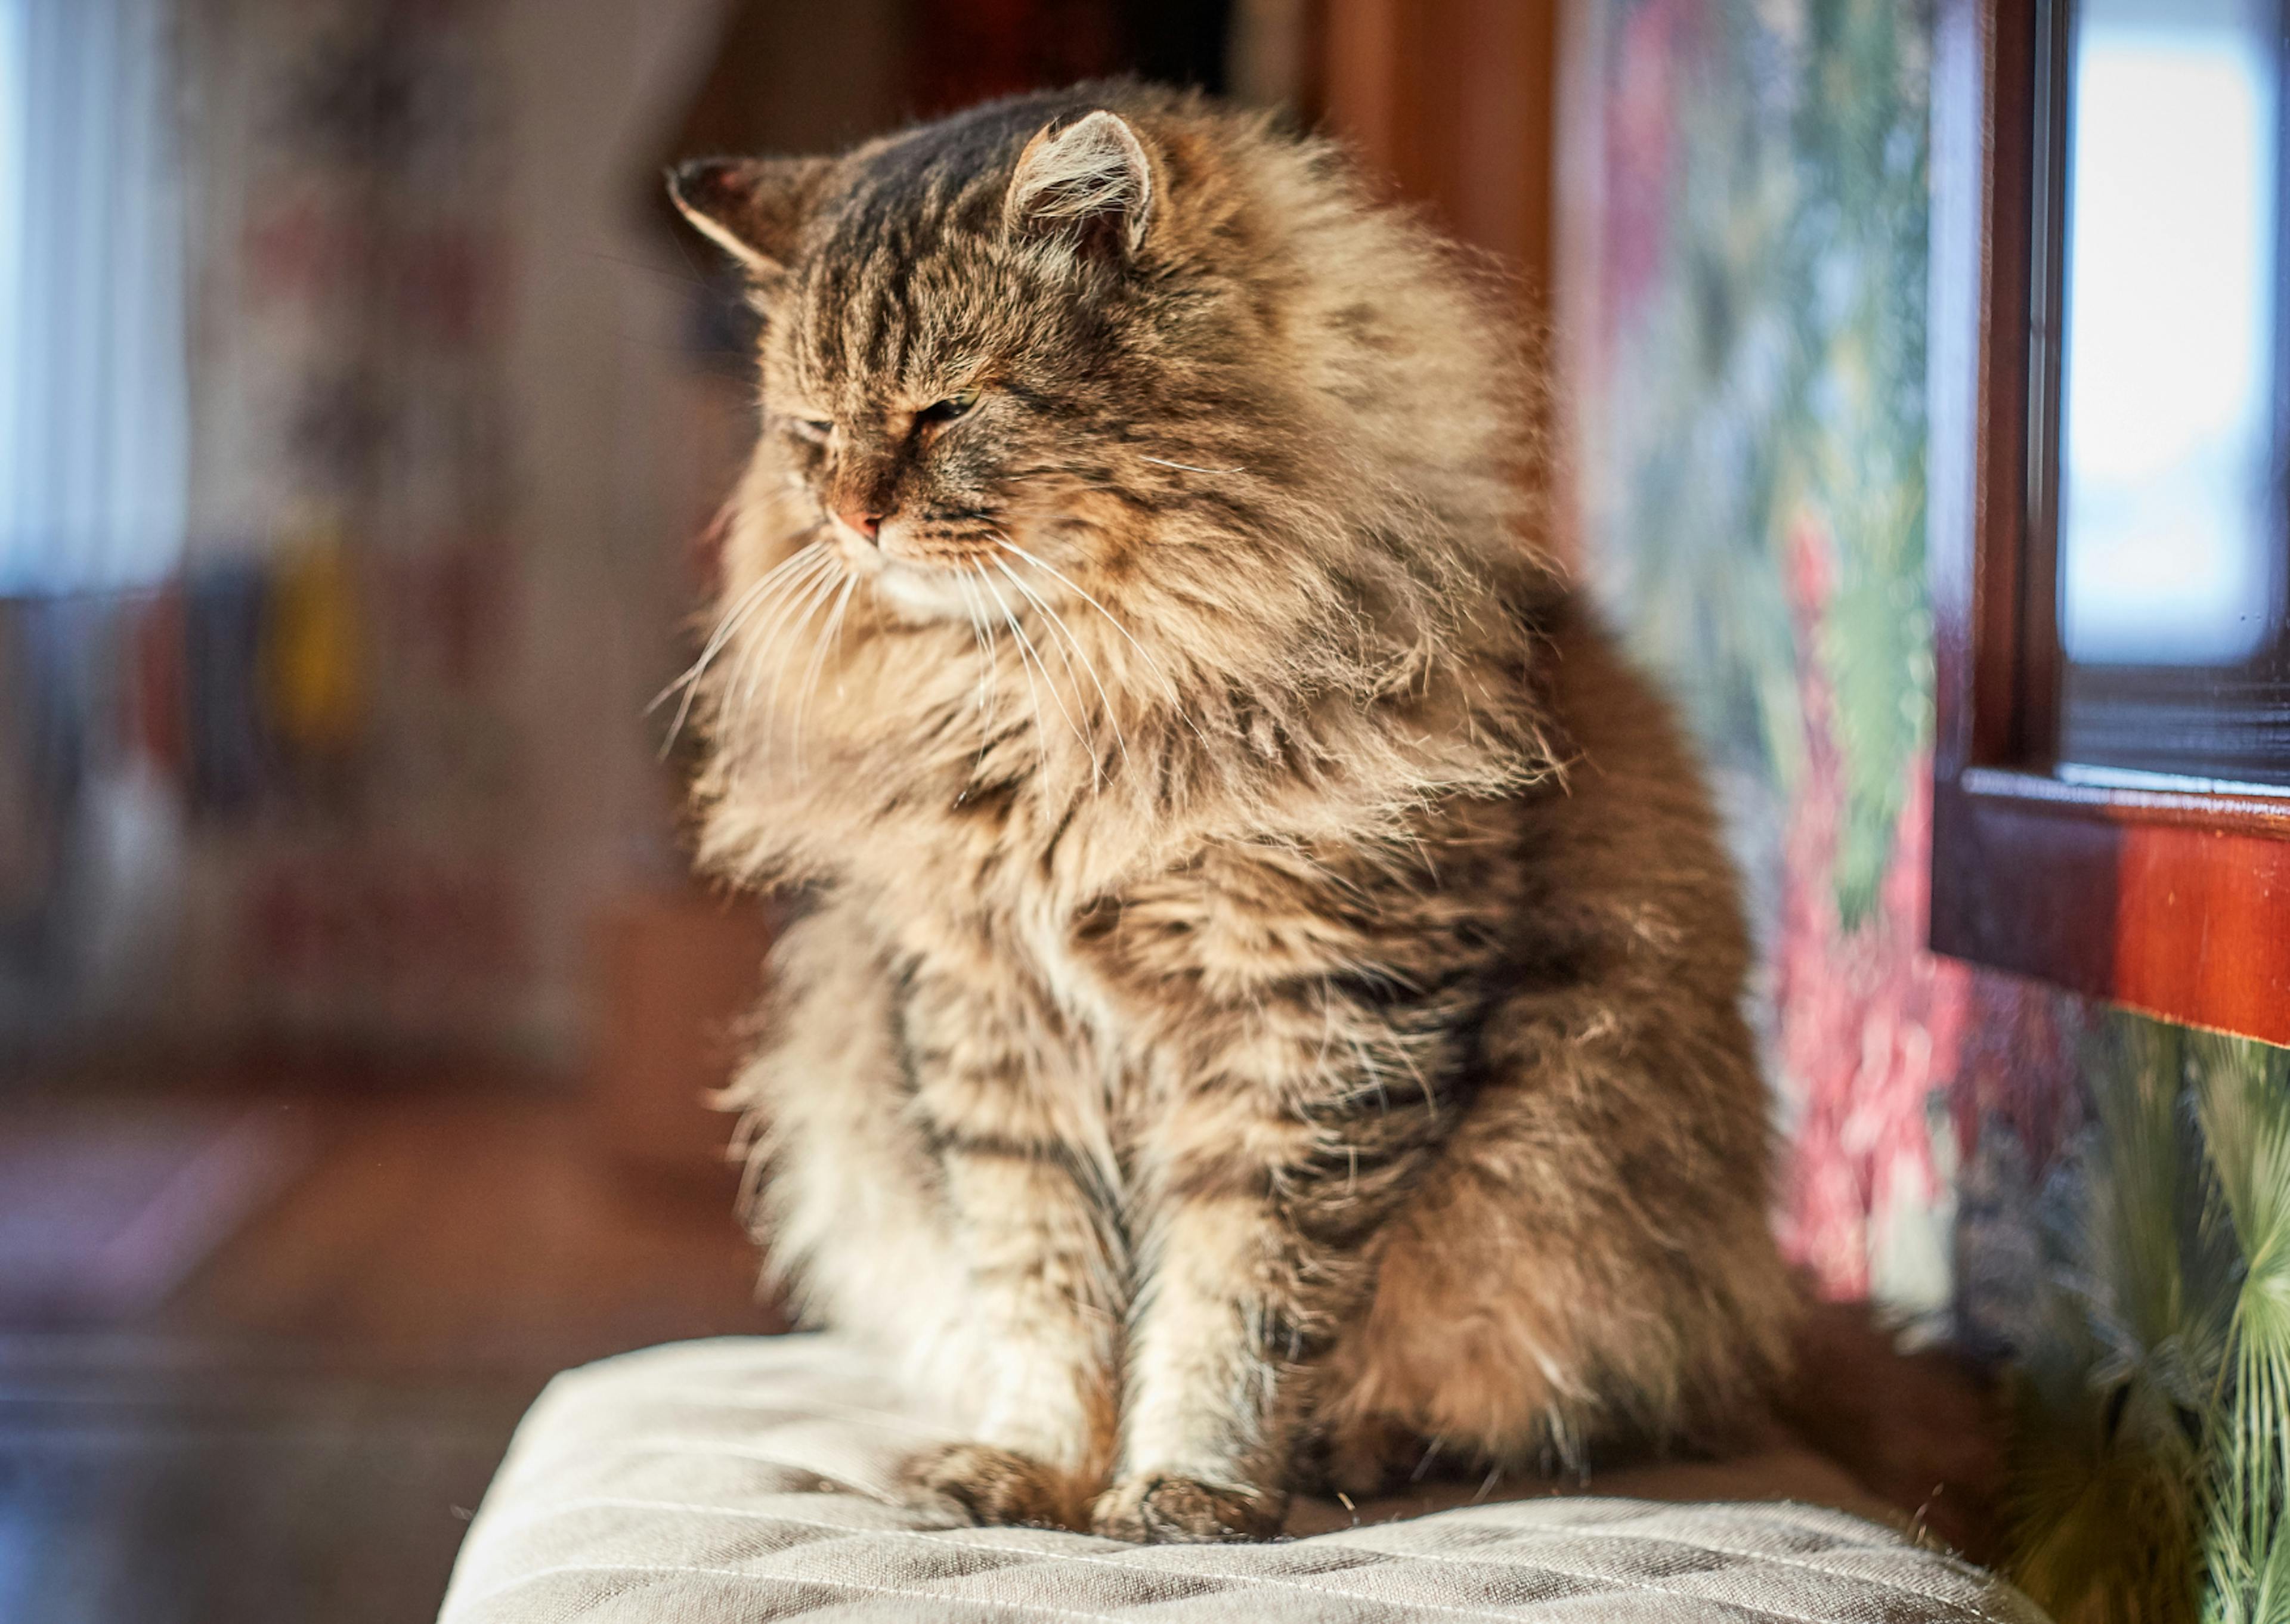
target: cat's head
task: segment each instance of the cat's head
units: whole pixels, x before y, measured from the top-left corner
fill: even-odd
[[[1244,466],[1260,480],[1298,455],[1278,438],[1271,314],[1249,289],[1258,247],[1212,152],[1189,140],[1185,100],[1128,89],[1131,116],[1069,98],[1035,97],[995,105],[833,158],[706,160],[677,171],[672,189],[688,217],[742,264],[765,320],[761,356],[766,448],[800,494],[795,514],[815,523],[846,569],[875,580],[878,596],[913,618],[965,617],[1015,568],[1053,592],[1042,570],[1102,573],[1165,508],[1232,499]]]
[[[1408,749],[1449,728],[1474,740],[1432,674],[1517,659],[1513,586],[1532,565],[1520,498],[1526,371],[1491,286],[1404,213],[1378,205],[1333,148],[1182,92],[1115,84],[999,101],[827,158],[707,160],[676,172],[677,202],[744,268],[762,324],[763,434],[732,522],[719,619],[690,681],[712,697],[719,777],[783,756],[835,755],[886,796],[944,757],[949,782],[1032,772],[1061,784],[1160,781],[1113,765],[1189,760],[1203,782],[1345,759],[1406,703]]]

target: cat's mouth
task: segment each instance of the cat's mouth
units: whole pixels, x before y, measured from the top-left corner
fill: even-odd
[[[906,619],[920,620],[975,620],[978,574],[976,569],[886,558],[882,559],[873,579],[877,597]]]
[[[1018,596],[1005,577],[1005,561],[1016,549],[996,533],[910,529],[894,521],[885,525],[861,567],[873,575],[878,597],[909,619],[939,620],[996,621],[1002,618],[1001,600],[1015,602]]]
[[[957,543],[936,541],[925,548],[886,545],[869,560],[877,599],[910,620],[979,620],[983,617],[999,619],[994,602],[999,550],[990,540]]]

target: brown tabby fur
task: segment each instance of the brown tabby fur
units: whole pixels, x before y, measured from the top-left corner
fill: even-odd
[[[1781,1364],[1792,1295],[1767,1233],[1767,1106],[1743,1020],[1744,931],[1701,787],[1671,721],[1538,549],[1524,490],[1532,377],[1493,290],[1406,217],[1372,204],[1333,150],[1175,92],[1103,85],[997,103],[827,159],[702,163],[675,178],[685,211],[747,266],[761,313],[764,431],[731,524],[721,620],[694,681],[710,751],[700,793],[704,862],[748,885],[801,888],[808,907],[776,951],[765,1038],[731,1090],[755,1123],[759,1229],[813,1317],[894,1343],[974,1438],[909,1463],[914,1494],[981,1522],[1053,1521],[1141,1540],[1269,1534],[1300,1480],[1363,1487],[1431,1442],[1449,1457],[1533,1468],[1604,1440],[1694,1437],[1752,1405]]]

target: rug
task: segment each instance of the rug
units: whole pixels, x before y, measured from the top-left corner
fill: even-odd
[[[96,1107],[44,1106],[0,1118],[0,1324],[11,1327],[125,1324],[156,1308],[307,1163],[307,1134],[272,1107],[121,1103]]]

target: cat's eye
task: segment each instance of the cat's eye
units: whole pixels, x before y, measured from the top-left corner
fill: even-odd
[[[832,420],[796,417],[789,420],[794,432],[805,440],[822,443],[831,436],[834,427]]]
[[[917,426],[927,427],[951,422],[967,414],[978,402],[980,393],[974,389],[963,391],[933,404],[916,413],[915,420]]]

